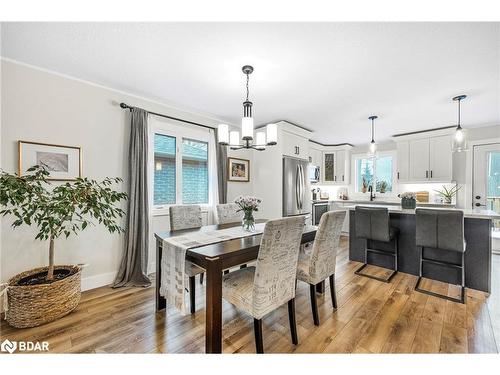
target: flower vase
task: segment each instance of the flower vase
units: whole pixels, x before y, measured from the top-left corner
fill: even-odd
[[[248,232],[254,232],[255,230],[255,220],[253,216],[253,210],[247,210],[245,211],[244,212],[244,216],[242,220],[242,229]]]
[[[415,209],[416,207],[416,199],[410,198],[403,198],[402,197],[401,202],[402,209]]]

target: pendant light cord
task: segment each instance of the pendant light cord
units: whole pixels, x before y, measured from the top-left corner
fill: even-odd
[[[461,128],[461,99],[459,99],[458,102],[458,128]]]
[[[371,122],[372,122],[371,126],[372,134],[372,139],[371,141],[373,144],[374,140],[374,120],[372,117]]]
[[[247,72],[246,77],[246,101],[250,100],[249,99],[249,75]]]

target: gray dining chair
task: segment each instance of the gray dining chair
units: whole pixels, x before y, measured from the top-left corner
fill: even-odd
[[[241,222],[243,218],[243,211],[237,211],[241,208],[235,203],[227,203],[225,204],[217,204],[216,208],[217,212],[217,218],[219,224],[224,224]]]
[[[399,232],[398,228],[391,227],[388,209],[383,207],[371,207],[355,206],[355,236],[365,240],[364,264],[355,271],[355,274],[366,277],[385,282],[390,282],[398,271],[398,240]],[[378,277],[370,274],[362,273],[362,271],[368,264],[368,257],[370,253],[380,255],[378,256],[392,257],[394,260],[394,267],[392,272],[385,278]],[[377,249],[373,247],[377,242],[388,243],[392,244],[393,250]]]
[[[222,294],[223,298],[238,308],[243,310],[254,318],[254,328],[256,352],[263,353],[262,318],[287,302],[291,334],[293,344],[298,345],[295,312],[295,288],[299,251],[305,220],[304,216],[298,216],[267,221],[265,226],[260,245],[256,266],[251,266],[231,272],[223,277],[222,286]]]
[[[310,287],[310,292],[311,306],[314,324],[319,326],[319,316],[316,295],[316,286],[328,278],[329,280],[332,303],[333,308],[337,309],[337,303],[335,289],[335,272],[337,251],[339,247],[340,236],[344,220],[346,215],[346,211],[331,211],[322,215],[320,221],[314,241],[310,250],[306,247],[299,253],[299,257],[297,271],[297,279],[304,282],[308,283]]]
[[[416,211],[416,245],[420,252],[419,276],[414,290],[430,295],[461,303],[465,303],[465,255],[467,246],[464,235],[464,216],[462,211],[435,209],[426,209],[418,208]],[[424,264],[433,265],[436,272],[436,266],[455,270],[460,272],[461,286],[460,298],[455,298],[419,288],[423,276]],[[431,272],[434,268],[430,267]]]
[[[202,224],[201,206],[197,205],[177,205],[175,206],[170,206],[169,210],[170,230],[178,230],[200,228]],[[185,265],[185,273],[189,279],[190,309],[191,315],[195,313],[196,284],[195,279],[196,275],[200,275],[200,284],[204,283],[203,282],[204,269],[186,260]]]

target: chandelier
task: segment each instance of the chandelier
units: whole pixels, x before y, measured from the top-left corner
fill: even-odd
[[[272,146],[277,144],[277,129],[276,124],[268,124],[266,127],[266,131],[256,131],[254,142],[254,121],[252,115],[252,103],[249,99],[249,75],[254,71],[253,67],[249,65],[242,66],[242,72],[246,75],[246,98],[243,104],[243,116],[241,124],[241,139],[239,131],[229,131],[229,126],[226,124],[218,124],[218,143],[222,145],[229,145],[232,150],[245,149],[254,149],[260,151],[265,150],[266,146]]]

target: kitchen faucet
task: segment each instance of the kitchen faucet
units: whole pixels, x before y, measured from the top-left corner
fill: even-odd
[[[368,190],[370,193],[370,201],[373,201],[375,198],[375,194],[373,194],[373,188],[371,184],[368,188]]]

